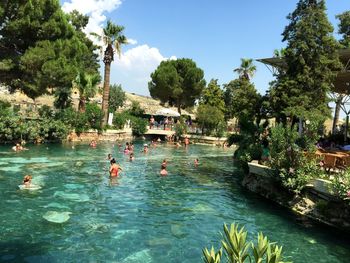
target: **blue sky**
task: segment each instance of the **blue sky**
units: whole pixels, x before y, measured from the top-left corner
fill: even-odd
[[[180,0],[174,1],[164,0],[60,0],[65,12],[75,9],[92,17],[86,31],[98,31],[105,23],[108,18],[117,24],[125,26],[125,34],[130,40],[131,44],[124,47],[121,59],[117,57],[112,66],[111,75],[111,83],[121,83],[124,90],[138,94],[149,95],[147,84],[150,78],[150,73],[154,71],[162,60],[174,57],[179,58],[192,58],[204,71],[207,82],[212,78],[218,79],[220,84],[227,83],[236,77],[232,70],[240,65],[240,58],[264,58],[272,56],[274,50],[283,47],[281,33],[288,22],[286,16],[295,9],[298,0],[248,0],[244,1],[230,0],[211,1],[207,0]],[[336,31],[338,22],[335,18],[336,15],[350,9],[350,0],[326,0],[327,14]],[[253,80],[258,91],[263,94],[268,88],[268,84],[273,78],[269,70],[262,63],[256,62],[257,70]]]

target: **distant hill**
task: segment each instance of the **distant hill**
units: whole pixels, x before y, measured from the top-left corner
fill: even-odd
[[[145,111],[145,113],[151,115],[156,113],[156,111],[164,107],[161,105],[159,100],[156,100],[150,97],[126,92],[126,100],[124,105],[119,111],[130,108],[133,101],[139,102],[141,106]],[[21,109],[25,109],[30,108],[34,106],[34,101],[22,93],[21,92],[9,93],[7,89],[3,87],[0,87],[0,100],[5,100],[9,102],[14,105],[20,105]],[[52,95],[45,95],[38,97],[35,101],[36,106],[40,107],[43,105],[53,106],[54,99]],[[77,109],[78,105],[79,95],[77,92],[73,92],[72,95],[73,104]],[[95,97],[90,101],[94,101],[101,105],[102,100],[102,96],[100,94]],[[191,115],[192,118],[195,115],[185,110],[181,110],[182,114],[187,115]],[[173,107],[166,107],[176,111],[177,111],[177,108]]]

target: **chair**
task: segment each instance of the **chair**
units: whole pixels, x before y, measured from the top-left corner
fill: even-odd
[[[323,162],[323,166],[326,172],[330,172],[331,168],[332,169],[334,170],[336,167],[336,163],[337,159],[336,156],[328,154],[325,154],[324,157]]]

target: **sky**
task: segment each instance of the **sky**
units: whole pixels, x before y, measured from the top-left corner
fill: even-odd
[[[148,86],[150,79],[150,74],[155,70],[162,60],[181,58],[191,58],[204,72],[207,83],[213,78],[217,79],[220,85],[227,83],[237,77],[232,70],[239,67],[241,58],[251,58],[255,59],[271,57],[274,50],[284,47],[281,34],[288,23],[286,16],[295,9],[298,0],[247,0],[243,1],[235,0],[125,0],[60,0],[63,11],[68,12],[75,9],[82,13],[90,16],[89,25],[85,28],[86,32],[100,32],[108,19],[117,24],[125,27],[124,33],[130,44],[123,47],[121,57],[116,56],[111,68],[111,84],[121,84],[125,91],[142,95],[149,95]],[[336,33],[338,21],[334,16],[350,9],[350,0],[326,0],[328,18],[335,28],[335,37],[340,38]],[[272,74],[265,65],[255,61],[258,70],[252,80],[260,93],[264,94],[273,78]],[[101,76],[103,76],[103,67],[101,63]]]

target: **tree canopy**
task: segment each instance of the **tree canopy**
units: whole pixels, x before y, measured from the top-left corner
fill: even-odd
[[[339,24],[339,28],[338,32],[341,36],[342,34],[342,39],[339,41],[343,48],[350,48],[350,11],[346,11],[336,16],[336,18],[338,18],[340,22]]]
[[[64,97],[69,97],[69,95],[64,93],[70,92],[72,81],[78,73],[86,70],[96,73],[98,68],[97,56],[92,53],[96,49],[83,33],[78,34],[74,28],[69,22],[69,15],[64,14],[61,9],[58,0],[33,0],[29,1],[13,0],[5,0],[1,2],[0,15],[0,47],[0,78],[2,83],[12,91],[19,89],[33,99],[47,92],[49,88],[55,90],[55,94]],[[62,106],[62,102],[57,104]],[[59,100],[64,101],[63,97]]]
[[[216,107],[223,112],[225,111],[225,104],[223,96],[223,92],[219,85],[217,84],[218,80],[216,79],[211,79],[207,86],[203,90],[200,100],[200,104],[204,104],[209,105]]]
[[[163,104],[167,102],[172,106],[177,106],[179,113],[181,113],[181,108],[193,106],[195,102],[200,96],[202,91],[205,86],[204,73],[202,69],[198,68],[193,60],[185,58],[182,59],[162,61],[158,67],[151,75],[151,80],[149,83],[149,91],[152,98],[160,99]]]
[[[118,108],[123,106],[126,99],[126,96],[124,91],[123,90],[121,85],[119,84],[114,84],[110,86],[109,105],[109,111],[111,112],[115,112]]]
[[[235,117],[239,120],[245,119],[254,120],[256,113],[259,111],[261,95],[257,91],[254,86],[250,81],[246,79],[238,78],[224,85],[224,96],[226,108],[226,117],[229,118]]]
[[[326,16],[324,0],[317,1],[313,0],[299,0],[296,8],[288,17],[289,23],[286,27],[282,35],[284,40],[287,44],[284,54],[284,59],[287,66],[285,71],[282,71],[277,74],[277,80],[273,82],[270,89],[271,105],[279,120],[284,120],[288,117],[294,120],[297,118],[310,118],[310,116],[325,116],[329,115],[327,91],[329,91],[337,71],[341,65],[337,53],[338,45],[332,34],[333,29]]]

